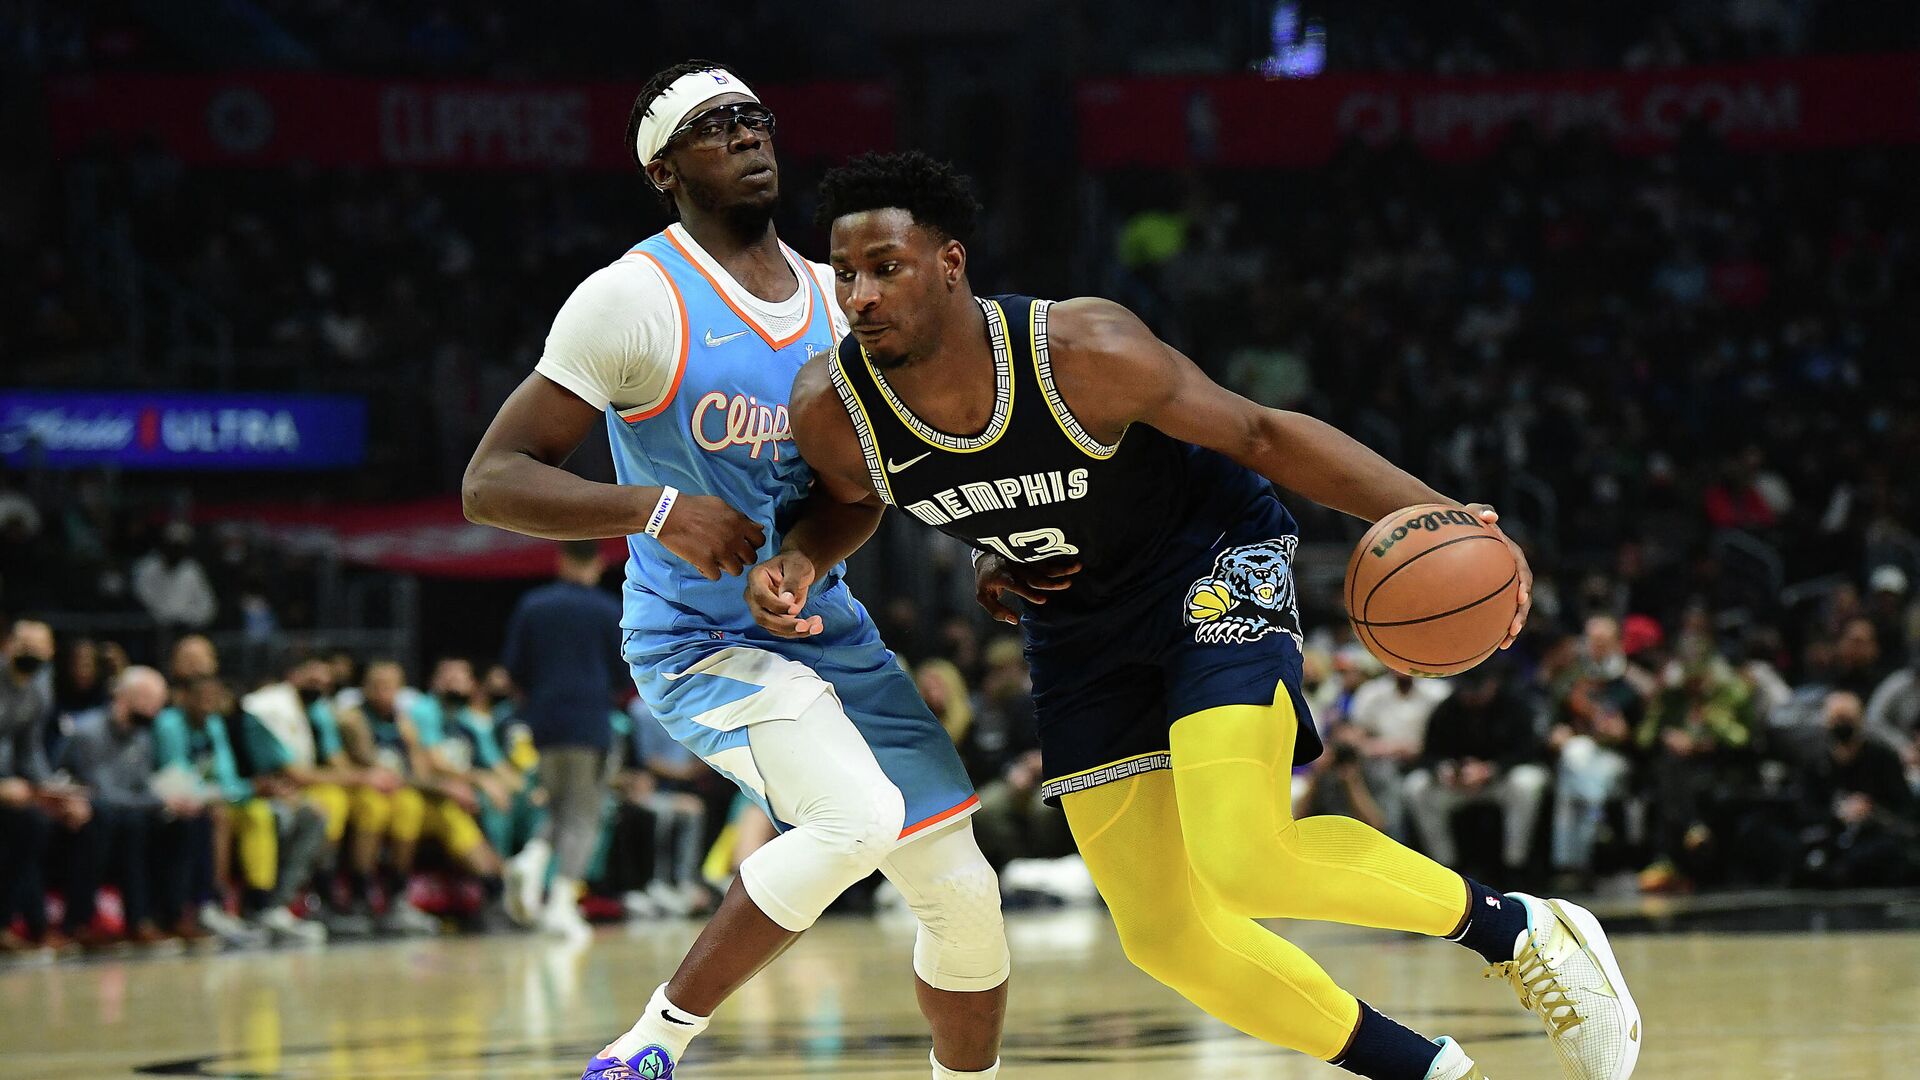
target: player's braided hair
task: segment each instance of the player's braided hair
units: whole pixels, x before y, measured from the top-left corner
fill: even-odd
[[[658,72],[645,83],[633,102],[626,127],[625,142],[629,155],[644,176],[647,162],[640,160],[637,142],[640,125],[656,100],[678,79],[689,74],[724,68],[723,64],[703,59],[689,59]],[[670,213],[675,210],[671,194],[656,189],[656,194]]]
[[[964,244],[971,238],[980,208],[968,179],[948,165],[916,150],[896,153],[862,155],[826,173],[820,184],[816,223],[823,229],[830,229],[832,222],[843,215],[876,209],[897,208],[908,210],[916,224]]]

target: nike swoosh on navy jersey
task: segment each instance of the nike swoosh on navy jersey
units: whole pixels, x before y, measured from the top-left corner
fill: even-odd
[[[887,460],[887,469],[889,473],[897,473],[903,471],[930,456],[933,452],[929,451],[904,462],[896,462],[891,459]]]

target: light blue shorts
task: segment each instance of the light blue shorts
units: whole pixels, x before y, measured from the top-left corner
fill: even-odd
[[[808,613],[827,607],[824,634],[802,641],[789,641],[759,632],[700,631],[664,634],[628,631],[623,652],[643,701],[672,737],[731,780],[782,828],[788,827],[774,815],[747,738],[753,723],[794,718],[824,696],[831,696],[867,742],[883,771],[905,797],[904,838],[973,811],[979,803],[952,741],[922,700],[913,682],[843,586],[837,586],[808,604]]]

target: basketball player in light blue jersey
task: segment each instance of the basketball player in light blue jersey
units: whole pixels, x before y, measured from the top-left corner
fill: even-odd
[[[666,1079],[722,1001],[787,948],[844,889],[879,869],[899,888],[921,922],[914,957],[918,1000],[933,1029],[932,1077],[995,1077],[1009,966],[995,875],[978,850],[968,817],[978,804],[954,747],[841,579],[843,559],[876,528],[882,506],[817,506],[789,537],[814,479],[792,444],[786,401],[795,375],[810,357],[831,352],[845,331],[826,266],[806,262],[778,241],[771,220],[779,186],[773,150],[774,116],[742,81],[716,64],[691,61],[659,73],[638,95],[627,132],[637,163],[679,219],[585,280],[559,312],[536,370],[503,405],[468,466],[463,495],[470,519],[553,540],[628,536],[622,646],[645,704],[675,738],[731,779],[770,815],[782,834],[753,854],[673,977],[656,991],[639,1021],[592,1060],[583,1080]],[[760,630],[745,605],[743,572],[781,549],[783,540],[825,569],[801,616],[814,632],[802,642]],[[598,422],[609,429],[618,484],[590,483],[560,466]]]

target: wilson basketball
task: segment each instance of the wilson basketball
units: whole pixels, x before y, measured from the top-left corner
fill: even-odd
[[[1346,577],[1347,608],[1356,636],[1374,656],[1390,669],[1415,676],[1438,677],[1467,671],[1489,657],[1506,637],[1519,604],[1519,566],[1502,536],[1468,511],[1440,504],[1422,504],[1401,509],[1381,519],[1365,534],[1350,559]]]

